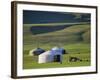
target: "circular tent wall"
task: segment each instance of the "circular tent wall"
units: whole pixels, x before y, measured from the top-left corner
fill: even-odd
[[[38,63],[43,63],[52,62],[53,60],[53,54],[52,56],[51,51],[47,51],[39,55],[38,59]]]

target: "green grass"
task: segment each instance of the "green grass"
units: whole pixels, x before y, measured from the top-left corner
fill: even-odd
[[[75,43],[78,42],[87,42],[91,41],[87,38],[91,35],[86,35],[86,32],[90,29],[90,25],[89,24],[86,24],[82,25],[74,25],[69,27],[62,30],[52,32],[43,34],[33,35],[31,33],[27,27],[23,27],[25,28],[24,31],[25,32],[24,35],[24,48],[25,50],[28,49],[36,48],[37,46],[37,42],[39,46],[45,45],[46,47],[46,45],[53,46],[59,43],[63,44],[62,45]],[[86,38],[88,39],[85,39]]]
[[[51,68],[64,67],[71,67],[84,66],[89,66],[90,65],[90,61],[87,62],[87,61],[86,62],[84,58],[84,61],[80,62],[81,61],[75,62],[69,62],[68,60],[69,56],[72,56],[70,55],[64,55],[63,59],[64,57],[62,64],[58,63],[59,62],[55,62],[45,63],[39,64],[35,61],[34,61],[33,57],[26,56],[25,59],[26,57],[27,61],[25,65],[24,63],[24,69],[28,69],[41,68]],[[84,54],[86,55],[82,55],[80,56],[85,56],[84,57],[89,55]],[[79,55],[73,55],[75,56],[79,56]],[[87,60],[87,58],[85,59]]]
[[[30,31],[30,27],[31,25],[34,26],[32,25],[36,26],[34,24],[26,25],[25,23],[24,28],[24,51],[23,55],[24,53],[23,62],[24,60],[23,64],[23,68],[26,69],[42,68],[46,68],[63,67],[68,67],[85,66],[90,66],[91,63],[90,58],[91,55],[90,52],[90,24],[83,24],[73,25],[67,28],[67,26],[65,29],[57,31],[41,34],[33,35],[32,34]],[[41,64],[36,63],[38,62],[38,57],[36,56],[29,56],[28,53],[29,55],[29,50],[36,48],[38,47],[36,46],[38,46],[46,50],[49,50],[55,46],[58,46],[56,45],[60,45],[67,51],[68,51],[69,54],[67,54],[63,55],[63,62],[62,64],[54,62]],[[69,57],[71,56],[78,57],[84,61],[81,62],[69,62]],[[45,27],[47,24],[44,25]],[[85,60],[90,60],[88,61]],[[43,27],[43,23],[42,25]]]
[[[67,49],[66,50],[70,53],[68,54],[64,54],[63,56],[63,60],[62,64],[55,62],[48,63],[38,64],[38,56],[28,56],[28,54],[26,54],[24,56],[24,64],[23,68],[26,69],[42,68],[48,68],[63,67],[69,67],[84,66],[89,66],[90,65],[90,51],[89,47],[90,45],[89,44],[77,43],[78,44],[73,44],[66,46],[63,47]],[[83,60],[82,62],[78,61],[79,62],[69,62],[69,58],[70,56],[73,57],[77,57]],[[27,52],[28,53],[28,51],[24,51]],[[89,61],[85,61],[88,60],[89,60]],[[45,47],[46,49],[46,46]]]

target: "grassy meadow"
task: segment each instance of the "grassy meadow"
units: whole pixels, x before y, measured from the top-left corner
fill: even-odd
[[[88,23],[82,23],[72,24],[74,23],[67,24],[63,23],[65,24],[59,24],[55,23],[57,24],[40,24],[42,25],[34,24],[24,24],[23,29],[23,35],[24,33],[23,37],[24,43],[23,48],[24,46],[23,53],[23,69],[27,69],[42,68],[47,68],[64,67],[69,67],[86,66],[90,66],[91,64],[90,55],[91,57],[90,50],[90,24]],[[48,63],[38,64],[38,56],[29,56],[29,51],[32,49],[39,47],[46,50],[49,50],[56,46],[57,46],[59,45],[65,49],[68,53],[69,54],[64,54],[63,56],[63,60],[62,64],[56,62],[52,62]],[[73,56],[71,57],[77,57],[83,60],[84,61],[70,62],[69,61],[69,57]]]

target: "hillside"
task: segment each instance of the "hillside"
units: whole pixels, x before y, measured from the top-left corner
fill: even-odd
[[[57,27],[59,28],[57,29],[54,27],[47,26],[42,28],[44,29],[40,29],[40,26],[37,30],[40,30],[40,32],[38,31],[37,34],[36,32],[36,31],[33,30],[33,32],[35,33],[35,35],[32,33],[30,29],[31,27],[24,26],[24,44],[27,45],[32,45],[33,47],[40,46],[45,44],[46,46],[46,44],[51,45],[55,45],[62,44],[60,45],[71,44],[80,42],[84,42],[89,43],[90,41],[90,25],[88,24],[78,24],[76,25],[69,25],[65,27],[65,26],[61,28]],[[43,33],[41,33],[42,30]]]
[[[35,38],[39,38],[38,41],[40,42],[41,40],[41,43],[50,43],[48,42],[57,43],[55,42],[60,43],[62,44],[63,43],[68,43],[79,42],[80,40],[80,42],[85,40],[84,37],[89,37],[90,36],[86,35],[85,34],[87,34],[88,30],[90,29],[89,26],[90,25],[76,25],[78,26],[74,25],[76,26],[71,26],[66,28],[62,30],[52,32],[44,34],[39,34],[35,36],[32,37]],[[83,37],[83,33],[84,35]]]

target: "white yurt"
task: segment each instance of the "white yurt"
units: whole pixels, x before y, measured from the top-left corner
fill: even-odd
[[[56,62],[62,62],[63,49],[64,48],[57,47],[55,47],[51,49],[51,53],[53,56],[53,61]]]
[[[57,47],[52,48],[50,51],[47,51],[43,53],[38,56],[38,63],[42,63],[53,62],[61,62],[62,64],[62,50],[64,49]]]
[[[29,51],[29,56],[33,56],[33,51],[36,49],[33,49]]]

